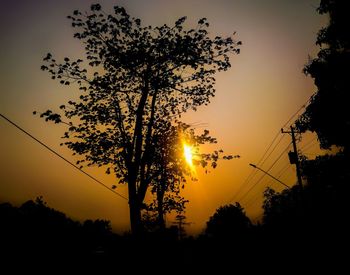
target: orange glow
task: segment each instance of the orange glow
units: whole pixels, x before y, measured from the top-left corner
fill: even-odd
[[[193,159],[192,147],[186,144],[183,145],[184,149],[184,153],[185,159],[188,165],[192,168],[193,168],[193,163],[192,159]]]
[[[232,55],[232,68],[216,75],[216,93],[208,106],[200,106],[197,111],[188,111],[178,120],[196,126],[200,134],[204,128],[210,130],[210,134],[218,139],[218,144],[206,145],[197,150],[192,142],[179,134],[174,156],[188,173],[187,185],[181,192],[189,202],[186,206],[186,219],[193,224],[185,228],[190,234],[201,233],[208,220],[219,206],[239,201],[249,217],[253,220],[262,217],[262,194],[266,186],[271,186],[280,192],[280,185],[267,177],[258,183],[246,197],[240,199],[259,179],[263,174],[251,175],[252,170],[249,164],[258,162],[279,129],[315,91],[312,78],[304,76],[302,69],[309,56],[316,57],[319,49],[315,42],[317,31],[328,23],[328,16],[319,16],[314,8],[319,5],[319,0],[301,1],[265,1],[206,1],[177,1],[147,1],[147,5],[142,5],[136,0],[113,1],[126,8],[130,15],[142,19],[144,26],[174,26],[175,20],[187,14],[189,28],[195,28],[198,18],[207,17],[210,24],[210,35],[225,37],[237,31],[236,39],[243,41],[240,56]],[[39,112],[49,109],[59,111],[58,107],[70,100],[79,102],[78,85],[65,86],[51,80],[48,74],[39,70],[44,56],[49,50],[60,63],[65,56],[75,59],[84,57],[84,46],[72,36],[74,30],[69,25],[66,16],[76,9],[83,11],[90,9],[84,1],[50,1],[50,5],[40,5],[41,1],[31,1],[30,5],[18,5],[17,1],[4,1],[7,5],[0,12],[7,27],[2,29],[4,41],[0,46],[3,57],[0,66],[1,74],[0,111],[16,123],[74,163],[79,159],[67,147],[58,145],[66,140],[60,139],[67,126],[50,123],[30,114],[35,110]],[[130,229],[129,206],[126,201],[116,196],[58,158],[0,118],[0,201],[18,204],[41,195],[49,206],[65,213],[70,217],[82,220],[99,218],[110,220],[115,231],[122,233]],[[210,152],[221,148],[228,154],[240,154],[242,158],[229,161],[218,161],[218,168],[197,166],[202,151]],[[291,186],[297,181],[294,168],[288,165],[288,155],[284,154],[269,172]],[[105,169],[93,166],[83,169],[108,186],[116,185],[119,180],[114,174],[105,175]],[[292,140],[286,135],[261,168],[267,169]],[[127,184],[120,184],[117,189],[123,196],[128,196]],[[103,3],[107,13],[113,10],[111,1],[95,1]],[[306,153],[316,154],[316,142]],[[303,137],[302,146],[315,137]],[[192,184],[190,176],[196,177],[199,181]],[[38,17],[38,11],[46,15]]]

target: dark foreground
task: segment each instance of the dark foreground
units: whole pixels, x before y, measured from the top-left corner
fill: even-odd
[[[339,274],[340,270],[348,270],[348,228],[338,228],[326,225],[322,228],[311,228],[306,222],[304,228],[299,225],[288,229],[267,228],[262,226],[257,226],[248,232],[222,237],[201,236],[184,238],[180,240],[172,232],[160,233],[150,233],[137,240],[129,235],[122,236],[112,233],[108,222],[103,220],[87,221],[80,223],[71,220],[62,213],[48,207],[40,199],[35,202],[29,201],[18,208],[6,203],[0,205],[0,274],[18,274],[22,271],[32,274],[76,274],[91,273],[102,274],[106,272],[135,274],[137,272],[146,274],[177,273],[236,274],[249,274],[256,270],[261,272],[266,271],[284,274],[294,271],[309,271],[313,274],[318,270],[328,270],[333,274]]]

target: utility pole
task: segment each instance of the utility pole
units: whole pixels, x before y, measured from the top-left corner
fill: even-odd
[[[303,189],[302,182],[301,174],[300,169],[300,164],[297,150],[296,143],[295,135],[295,131],[293,126],[290,126],[291,131],[284,131],[282,127],[281,131],[282,133],[286,133],[291,134],[293,147],[293,152],[290,151],[288,154],[289,156],[290,163],[296,165],[296,171],[298,183],[301,191]]]
[[[176,222],[173,222],[173,224],[176,224],[178,228],[178,238],[181,240],[185,237],[186,233],[185,229],[184,228],[185,225],[189,225],[193,223],[189,222],[185,222],[186,217],[183,215],[180,214],[176,216]]]

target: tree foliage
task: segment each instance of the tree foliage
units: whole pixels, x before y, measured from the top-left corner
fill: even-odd
[[[110,221],[98,219],[93,221],[88,219],[83,223],[70,219],[63,213],[48,206],[42,197],[38,197],[34,200],[27,201],[19,207],[15,207],[8,203],[0,203],[0,219],[1,223],[0,232],[1,250],[9,255],[12,253],[18,257],[24,256],[23,260],[28,258],[33,259],[42,259],[46,257],[62,257],[67,259],[73,256],[75,260],[79,259],[81,255],[85,255],[84,260],[86,260],[86,255],[91,254],[98,249],[106,251],[111,246],[113,239],[118,236],[112,233],[111,228]]]
[[[312,231],[317,230],[329,233],[339,230],[345,226],[345,222],[344,218],[349,209],[346,197],[349,191],[348,183],[350,178],[349,168],[349,157],[342,152],[335,155],[329,155],[317,156],[314,160],[309,160],[305,158],[301,161],[301,167],[302,175],[305,180],[305,184],[301,191],[296,185],[290,189],[286,189],[279,193],[270,188],[265,189],[263,208],[264,209],[263,222],[269,229],[277,231],[282,230],[295,230]]]
[[[328,226],[336,228],[340,228],[342,224],[344,225],[346,221],[344,219],[348,212],[350,207],[349,206],[347,196],[349,192],[349,187],[350,173],[349,168],[350,162],[349,155],[343,152],[340,152],[335,155],[328,155],[318,156],[312,160],[304,160],[302,163],[302,172],[303,176],[307,181],[307,188],[305,191],[305,195],[313,207],[311,212],[312,216],[317,217],[324,223],[328,223]]]
[[[70,60],[67,56],[62,63],[57,62],[50,53],[43,59],[47,64],[40,68],[48,72],[63,85],[77,84],[80,90],[80,101],[69,101],[67,105],[60,105],[62,113],[56,113],[49,110],[40,115],[48,121],[67,124],[68,128],[63,137],[69,140],[64,143],[75,153],[84,156],[78,163],[82,165],[91,165],[106,166],[106,172],[114,171],[120,183],[128,183],[131,225],[133,231],[140,227],[140,213],[146,193],[151,184],[158,176],[156,155],[154,150],[159,143],[158,138],[170,128],[169,123],[189,109],[196,110],[199,106],[208,104],[215,93],[215,81],[214,74],[218,71],[226,71],[230,66],[229,53],[239,53],[238,45],[242,44],[231,37],[210,37],[207,30],[209,24],[205,18],[199,20],[197,28],[188,30],[184,28],[185,17],[178,19],[172,27],[165,25],[157,27],[142,26],[140,19],[130,17],[124,8],[116,6],[112,15],[104,12],[99,4],[94,4],[88,12],[74,11],[72,16],[68,16],[77,31],[74,36],[83,42],[85,47],[85,59]]]
[[[300,215],[301,211],[301,199],[300,190],[297,185],[289,189],[285,189],[280,193],[269,187],[264,191],[264,195],[263,208],[264,211],[263,216],[263,224],[270,229],[279,231],[281,227],[286,228],[292,228],[292,226],[301,223]]]
[[[349,96],[349,84],[350,46],[350,39],[349,30],[350,22],[348,14],[347,1],[329,0],[322,0],[318,9],[319,14],[329,14],[329,25],[319,31],[316,42],[321,48],[316,59],[311,59],[304,69],[304,72],[313,78],[318,89],[311,99],[310,103],[305,112],[297,122],[299,130],[304,131],[308,130],[317,132],[322,148],[328,148],[333,145],[341,146],[348,148],[350,139],[350,127]]]
[[[207,226],[205,231],[207,235],[216,238],[230,239],[235,238],[239,239],[243,235],[247,233],[252,226],[250,219],[246,215],[243,209],[240,204],[236,202],[235,205],[231,204],[219,207],[216,211],[214,215],[210,217],[209,221],[207,222]]]
[[[195,170],[198,166],[202,168],[207,172],[211,168],[216,168],[219,159],[228,160],[241,157],[238,155],[224,155],[222,150],[215,150],[209,153],[200,152],[201,145],[208,144],[216,144],[217,140],[209,134],[208,129],[198,134],[191,125],[177,121],[176,124],[169,123],[169,128],[162,131],[161,135],[153,137],[157,142],[154,146],[154,157],[158,160],[155,164],[157,175],[150,183],[151,188],[151,192],[154,196],[154,200],[145,209],[150,212],[157,212],[157,216],[160,226],[164,226],[164,221],[163,216],[175,210],[178,214],[185,212],[185,205],[188,201],[181,196],[180,191],[185,188],[185,184],[189,178],[193,180],[197,180]],[[184,146],[190,146],[193,155],[192,166],[185,161],[184,154]],[[153,215],[147,215],[148,218]]]

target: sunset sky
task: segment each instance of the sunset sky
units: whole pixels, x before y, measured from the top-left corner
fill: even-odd
[[[319,49],[315,45],[316,35],[319,29],[326,24],[327,18],[317,14],[318,0],[176,0],[140,0],[110,1],[70,0],[51,1],[45,0],[2,0],[0,15],[0,75],[1,81],[0,112],[15,122],[68,159],[76,161],[67,148],[59,146],[65,127],[45,122],[37,116],[32,115],[33,111],[57,110],[59,106],[78,93],[74,86],[64,88],[50,78],[47,73],[40,70],[43,58],[49,51],[59,60],[66,56],[79,58],[83,56],[83,49],[80,41],[73,38],[74,31],[66,17],[75,9],[88,10],[91,3],[100,3],[105,11],[110,11],[114,5],[123,6],[131,16],[141,19],[143,24],[154,26],[173,23],[185,14],[188,18],[187,26],[195,27],[198,20],[203,17],[208,18],[210,35],[228,36],[237,31],[236,38],[242,41],[241,54],[232,56],[230,71],[217,74],[216,95],[211,104],[185,116],[184,121],[198,126],[199,130],[206,128],[220,141],[217,146],[229,154],[239,154],[242,158],[220,163],[209,175],[198,169],[199,182],[190,182],[183,193],[190,202],[186,210],[187,221],[193,223],[186,229],[192,233],[197,233],[204,228],[206,222],[219,206],[239,200],[251,219],[256,220],[262,215],[261,204],[262,192],[268,185],[280,191],[284,187],[266,175],[253,189],[252,187],[263,174],[258,171],[253,179],[246,181],[253,168],[248,164],[258,162],[279,130],[298,109],[305,103],[315,90],[312,79],[301,72],[309,56],[314,57]],[[0,118],[0,202],[8,201],[17,204],[42,195],[49,206],[64,212],[73,219],[109,219],[117,232],[129,229],[128,202],[118,197],[67,164]],[[295,168],[288,165],[287,153],[284,153],[269,172],[290,186],[296,183]],[[279,135],[275,143],[282,139],[261,168],[267,170],[287,147],[291,140],[289,135]],[[312,157],[317,149],[317,143],[313,135],[305,135],[298,145],[307,156]],[[104,174],[104,169],[90,168],[85,170],[109,186],[115,185],[115,178]],[[127,195],[126,186],[118,186],[116,192]]]

